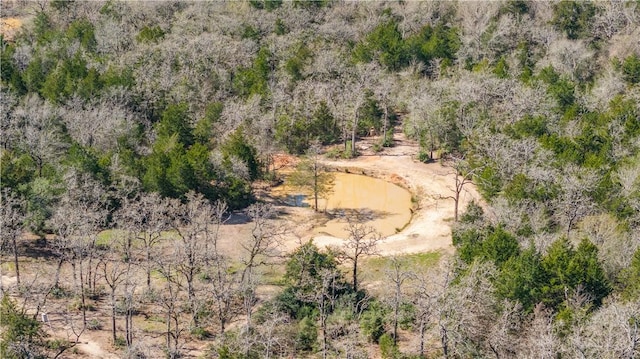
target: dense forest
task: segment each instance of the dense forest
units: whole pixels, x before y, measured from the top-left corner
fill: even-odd
[[[626,1],[346,2],[326,0],[259,0],[233,1],[2,1],[2,18],[20,18],[23,24],[14,35],[0,37],[2,281],[14,277],[16,285],[2,284],[0,358],[74,357],[74,348],[89,331],[109,330],[113,353],[131,358],[196,356],[219,358],[297,357],[470,358],[640,358],[640,1]],[[255,198],[256,183],[278,183],[273,156],[282,152],[300,156],[320,147],[331,158],[358,157],[358,141],[374,132],[380,135],[375,151],[392,146],[395,127],[419,144],[418,162],[453,161],[457,177],[472,180],[485,201],[467,207],[451,227],[455,253],[438,253],[439,262],[423,268],[414,255],[386,258],[383,291],[372,291],[358,281],[358,260],[368,256],[381,238],[356,219],[349,221],[345,248],[324,249],[308,241],[286,255],[277,250],[280,240],[292,231],[273,207]],[[232,211],[245,212],[249,228],[232,252],[222,249],[224,223]],[[55,330],[40,320],[46,306],[65,302],[64,329]],[[89,318],[99,305],[108,308],[108,323]]]

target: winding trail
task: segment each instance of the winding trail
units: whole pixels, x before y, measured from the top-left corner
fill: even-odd
[[[80,351],[87,355],[91,358],[102,359],[116,359],[120,357],[113,353],[106,352],[102,347],[101,343],[89,340],[78,344],[77,346]],[[84,335],[82,339],[87,339]]]

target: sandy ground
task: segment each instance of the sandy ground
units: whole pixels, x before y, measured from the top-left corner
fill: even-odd
[[[106,352],[102,348],[101,344],[95,341],[89,340],[90,341],[79,343],[77,346],[78,350],[86,355],[90,358],[103,359],[116,359],[120,357],[115,354]]]
[[[454,220],[454,200],[445,197],[455,194],[453,190],[455,182],[454,176],[449,169],[436,162],[425,164],[414,159],[419,149],[416,143],[406,140],[402,134],[396,133],[396,146],[388,149],[377,155],[366,155],[350,160],[342,160],[326,161],[328,165],[338,168],[345,169],[353,173],[362,173],[387,180],[400,185],[410,190],[418,202],[418,207],[414,211],[411,222],[400,233],[387,237],[378,247],[380,254],[387,255],[403,253],[413,253],[440,250],[452,252],[451,228]],[[466,184],[461,194],[459,207],[462,212],[471,200],[481,203],[481,197],[472,184]],[[328,236],[316,236],[313,241],[320,246],[342,245],[343,239]],[[368,141],[362,141],[363,153],[367,153]]]

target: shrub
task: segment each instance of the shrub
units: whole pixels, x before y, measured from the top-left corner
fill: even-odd
[[[427,163],[431,161],[430,155],[429,152],[421,149],[418,154],[418,159],[420,162]]]
[[[70,296],[72,294],[68,290],[63,287],[59,285],[52,288],[51,293],[52,296],[57,299],[66,298]]]
[[[137,41],[143,43],[149,43],[153,42],[156,43],[160,40],[165,37],[165,33],[158,25],[151,27],[147,26],[143,27],[136,38]]]
[[[102,328],[103,327],[101,322],[94,318],[94,319],[89,320],[87,323],[87,329],[92,330],[101,330]]]
[[[633,54],[625,59],[622,65],[622,69],[624,80],[632,84],[636,84],[640,83],[640,58],[637,54]]]
[[[334,147],[330,149],[325,153],[325,157],[329,158],[330,159],[336,159],[341,157],[341,153],[342,153],[341,149],[338,147]]]
[[[298,332],[296,338],[296,349],[302,351],[309,351],[313,350],[316,344],[317,340],[317,329],[315,323],[311,318],[307,316],[300,321],[298,325]]]
[[[381,353],[381,357],[384,359],[391,359],[400,358],[401,354],[398,349],[396,345],[394,345],[392,336],[386,333],[380,337],[379,341],[379,345]]]
[[[381,337],[385,333],[384,322],[384,312],[380,305],[375,305],[375,304],[361,316],[360,323],[363,332],[366,336],[369,341],[373,343],[378,343]]]
[[[209,338],[211,333],[204,328],[202,327],[193,327],[190,332],[193,337],[199,340],[203,340]]]

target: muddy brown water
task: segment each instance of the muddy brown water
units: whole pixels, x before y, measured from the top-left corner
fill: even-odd
[[[328,213],[331,219],[323,225],[314,228],[314,232],[318,234],[327,234],[341,238],[348,238],[346,216],[358,215],[367,226],[371,226],[384,236],[392,235],[404,228],[411,218],[411,194],[407,190],[396,185],[380,179],[360,175],[337,172],[335,178],[333,192],[325,199],[319,199],[319,209]],[[283,192],[287,194],[291,205],[308,206],[313,202],[312,198],[301,195],[293,189],[283,188]]]

